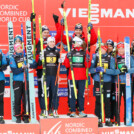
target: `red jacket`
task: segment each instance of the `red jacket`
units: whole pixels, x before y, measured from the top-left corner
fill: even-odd
[[[56,30],[57,34],[55,36],[55,43],[57,44],[61,39],[61,35],[62,27],[60,23],[56,23],[55,26],[56,26]],[[36,60],[37,64],[39,60],[40,48],[40,40],[38,39],[36,39]],[[44,40],[43,48],[45,49],[47,46],[47,38],[45,39]],[[37,69],[42,69],[42,66],[37,66]],[[49,37],[51,36],[50,34]]]
[[[97,36],[94,29],[93,27],[91,30],[90,44],[90,45],[94,45],[97,41]],[[88,42],[87,37],[87,35],[86,37],[84,32],[82,32],[82,34],[81,38],[87,43]],[[63,44],[67,44],[66,37],[67,36],[63,34],[62,40],[63,42]],[[69,37],[69,41],[71,41],[71,37]],[[74,32],[73,37],[75,37],[75,33]]]
[[[86,80],[87,79],[86,74],[87,63],[86,58],[86,54],[85,57],[85,63],[84,61],[85,68],[80,68],[76,67],[78,68],[74,67],[73,68],[73,69],[75,80]],[[68,77],[69,80],[72,80],[71,71],[69,59],[68,59],[66,55],[63,65],[67,68],[69,68],[69,72]],[[88,68],[90,68],[91,64],[91,60],[89,60],[88,64]],[[80,49],[81,48],[77,48],[78,52]],[[85,52],[89,54],[89,52],[87,51]]]

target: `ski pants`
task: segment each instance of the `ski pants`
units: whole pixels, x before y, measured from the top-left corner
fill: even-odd
[[[49,106],[55,110],[59,109],[58,108],[59,103],[58,90],[57,85],[55,85],[56,76],[48,76],[47,74],[46,78],[47,90],[47,97],[48,95],[50,100],[51,98],[51,101],[49,101]]]
[[[67,84],[68,92],[68,106],[70,109],[70,99],[69,95],[70,93],[69,88],[69,84],[70,80],[68,80],[68,86]],[[76,101],[76,108],[80,107],[78,105],[78,98]],[[67,79],[68,77],[69,69],[67,67]]]
[[[3,99],[4,95],[5,81],[3,80],[1,81],[0,82],[0,116],[4,116],[4,103]]]
[[[42,74],[42,69],[38,69],[37,72],[38,88],[38,98],[41,110],[44,110],[45,109],[45,105],[44,98],[42,91],[42,85],[43,85],[41,80]]]
[[[103,91],[104,103],[103,101],[105,108],[104,106],[105,112],[105,116],[106,118],[110,118],[111,114],[111,109],[110,100],[111,86],[111,82],[104,82],[103,87],[104,90]],[[94,83],[94,87],[96,99],[95,106],[95,113],[98,118],[101,119],[101,96],[100,87],[100,83],[96,81]]]
[[[111,117],[109,118],[113,119],[114,119],[114,118],[116,115],[116,88],[115,83],[112,83],[111,88],[111,96],[110,100],[111,104]]]
[[[25,92],[25,87],[25,83],[21,81],[14,81],[13,84],[14,93],[15,101],[15,107],[14,108],[15,112],[15,116],[20,116],[21,114],[21,102],[23,97],[24,112],[24,117],[25,115],[28,116],[26,114],[27,112],[30,113],[30,109],[29,98],[29,89],[26,90],[28,92]]]
[[[84,98],[85,84],[85,80],[75,80],[76,87],[78,91],[77,98],[78,100],[79,112],[84,111]],[[71,112],[75,112],[76,110],[76,105],[75,107],[76,103],[76,99],[75,98],[73,85],[72,80],[69,80],[69,99],[70,97],[69,101],[71,109]]]

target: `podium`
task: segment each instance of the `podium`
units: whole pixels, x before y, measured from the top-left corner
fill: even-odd
[[[0,124],[0,134],[40,134],[40,126],[38,122],[36,124],[26,123],[28,124],[21,122],[23,123],[18,123],[20,124],[10,121],[12,120],[5,120],[5,124]]]
[[[84,118],[79,118],[78,116],[75,118],[70,118],[69,116],[65,115],[59,115],[59,118],[54,118],[49,116],[48,118],[44,118],[40,117],[40,124],[41,130],[41,134],[97,134],[98,132],[98,118],[96,116],[92,115],[88,115],[88,117]]]
[[[98,128],[99,132],[99,134],[134,134],[134,123],[132,126],[128,126],[122,125],[125,123],[121,123],[121,125],[119,126],[115,126],[115,125],[112,127],[105,127],[105,126],[102,128]]]

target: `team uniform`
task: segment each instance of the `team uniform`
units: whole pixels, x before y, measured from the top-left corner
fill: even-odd
[[[96,99],[95,106],[95,113],[98,118],[99,118],[99,122],[98,126],[101,127],[102,127],[101,114],[101,108],[100,95],[101,97],[100,88],[100,74],[98,73],[103,72],[103,87],[104,91],[103,92],[104,96],[105,112],[106,124],[104,125],[111,126],[112,126],[112,123],[110,122],[111,110],[110,101],[111,89],[112,75],[114,75],[115,63],[115,62],[114,58],[109,55],[106,53],[104,54],[102,54],[102,66],[104,67],[99,67],[99,56],[98,54],[94,54],[91,62],[90,73],[92,74],[94,81],[94,90]],[[106,52],[107,50],[106,46],[101,46],[101,49],[104,49]]]
[[[84,113],[84,96],[85,86],[85,82],[87,78],[86,75],[86,73],[87,63],[89,68],[91,64],[91,60],[90,62],[89,57],[87,60],[86,51],[81,47],[73,47],[71,51],[72,52],[67,53],[67,55],[64,61],[64,64],[67,69],[69,69],[68,74],[69,91],[69,102],[72,114],[71,112],[70,117],[75,117],[76,115],[76,105],[75,107],[76,102],[74,94],[74,90],[73,86],[74,88],[72,81],[71,70],[69,58],[70,56],[72,60],[72,63],[74,74],[75,81],[76,87],[78,91],[78,95],[77,93],[78,98],[77,103],[78,103],[79,111],[79,115],[80,117],[84,117],[88,116]],[[77,40],[74,41],[77,42]],[[83,42],[81,39],[80,40]],[[88,54],[89,56],[89,53]]]
[[[38,80],[37,78],[38,82],[38,97],[41,110],[41,114],[39,115],[43,115],[43,112],[45,109],[44,97],[42,95],[42,85],[43,85],[41,81],[42,73],[42,65],[37,65],[37,76]],[[57,22],[55,25],[56,26],[56,30],[57,34],[55,36],[55,42],[56,44],[60,41],[61,37],[61,31],[62,27],[60,23]],[[40,40],[38,39],[36,39],[36,61],[38,64],[39,60],[39,55],[41,51],[40,42]],[[44,37],[43,40],[43,48],[45,49],[47,46],[47,40],[49,36],[50,38],[50,34],[48,37]],[[42,32],[46,30],[50,31],[49,30],[47,26],[46,26],[42,26]],[[52,114],[52,109],[50,104],[49,107],[49,113]],[[52,98],[50,96],[49,100],[50,98],[50,102],[49,104],[53,103],[52,102]],[[50,94],[52,94],[51,92]]]
[[[16,122],[19,123],[21,122],[21,99],[23,98],[24,111],[23,115],[24,119],[24,122],[27,123],[29,122],[29,116],[26,112],[26,108],[25,91],[25,82],[27,82],[27,86],[28,85],[28,73],[27,76],[27,81],[25,81],[24,80],[24,66],[23,68],[24,62],[24,57],[22,53],[19,53],[15,52],[10,59],[10,67],[13,73],[13,85],[14,93],[15,101],[15,105],[14,109],[15,111],[15,115],[17,119]],[[37,67],[35,60],[34,63],[29,65],[30,68],[36,68],[36,65]],[[29,100],[29,94],[27,91],[28,99],[28,113],[30,113]],[[19,45],[17,44],[19,47],[20,45],[19,43]]]
[[[124,104],[124,124],[126,124],[126,76],[125,74],[126,72],[131,74],[134,73],[134,60],[132,56],[130,58],[130,69],[127,69],[126,65],[125,64],[125,57],[124,55],[120,55],[118,52],[116,59],[117,57],[117,63],[118,69],[116,69],[115,74],[115,75],[119,75],[120,87],[120,98],[119,102],[120,100],[120,106],[121,104],[121,97],[123,94]],[[120,48],[124,48],[124,43],[120,42],[120,44],[119,42],[117,46],[118,50]],[[133,93],[130,94],[133,96]],[[133,91],[132,89],[131,91]]]
[[[57,85],[55,85],[55,83],[57,72],[58,61],[60,57],[59,53],[56,49],[56,47],[50,48],[48,45],[45,50],[44,48],[43,54],[44,52],[44,57],[43,57],[45,60],[46,74],[45,78],[46,76],[47,92],[47,96],[49,96],[49,105],[52,109],[53,111],[54,109],[53,113],[54,118],[56,116],[58,116],[58,113],[54,113],[57,112],[58,107],[59,99],[57,95]],[[39,59],[38,65],[42,65],[42,61],[40,60]],[[45,112],[46,108],[47,107],[44,107],[45,115],[46,117],[47,115],[46,111],[47,112],[46,110]],[[53,40],[53,37],[49,37],[48,40],[52,38]],[[44,103],[45,105],[45,102],[43,99]],[[42,53],[41,55],[43,55]],[[43,90],[43,87],[42,88]]]

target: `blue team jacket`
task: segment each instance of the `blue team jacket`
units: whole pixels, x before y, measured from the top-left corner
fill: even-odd
[[[10,67],[13,73],[13,81],[24,81],[24,69],[22,67],[18,68],[14,58],[15,57],[15,53],[10,59],[9,64],[10,62]],[[30,64],[30,68],[36,68],[37,66],[37,62],[36,64],[35,60],[33,60],[33,64]],[[22,55],[22,53],[16,53],[16,55]],[[28,75],[27,74],[27,76],[28,76]]]
[[[103,73],[103,81],[106,82],[112,82],[112,75],[114,75],[115,71],[115,60],[112,56],[110,59],[110,66],[108,70],[107,68],[105,73]],[[93,76],[94,81],[100,82],[100,77],[99,73],[96,72],[96,66],[95,68],[96,64],[96,59],[97,55],[95,54],[93,54],[93,57],[91,62],[91,66],[89,70],[90,72]],[[109,54],[105,53],[107,54],[102,55],[102,57],[105,57]]]
[[[7,69],[7,64],[6,57],[2,52],[2,50],[0,50],[1,55],[2,53],[2,58],[0,70],[0,81],[5,80],[4,72],[3,71]]]
[[[120,70],[118,69],[115,70],[115,75],[119,75],[120,84],[121,83],[126,83],[126,75],[124,74],[120,74]],[[134,74],[134,57],[132,55],[130,58],[130,69],[128,69],[128,73],[132,74],[133,72]],[[118,58],[122,56],[117,55],[117,59]]]

